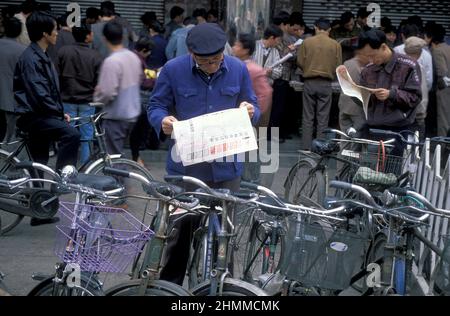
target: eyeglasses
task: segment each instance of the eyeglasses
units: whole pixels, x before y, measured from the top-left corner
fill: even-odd
[[[220,55],[212,58],[208,60],[209,59],[203,59],[199,60],[195,55],[194,58],[194,59],[197,64],[199,67],[211,65],[216,65],[220,64],[223,60],[223,56],[222,54]]]

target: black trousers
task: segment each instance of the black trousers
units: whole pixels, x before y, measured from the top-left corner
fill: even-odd
[[[268,137],[271,137],[270,132],[270,128],[275,127],[279,128],[279,132],[280,138],[284,138],[287,136],[288,132],[287,126],[283,126],[283,122],[286,111],[286,104],[288,97],[290,87],[288,81],[278,79],[273,82],[273,94],[271,114],[269,124],[269,131]]]
[[[190,214],[175,222],[176,219],[181,217],[183,215],[172,215],[169,219],[169,227],[173,227],[169,236],[166,251],[166,258],[164,266],[160,274],[160,279],[182,285],[184,280],[189,259],[189,255],[193,234],[199,227],[203,216]],[[239,191],[240,185],[240,178],[233,179],[235,180],[216,183],[206,183],[212,188],[221,188],[228,189],[233,192]],[[196,187],[185,186],[185,191],[195,191]]]
[[[21,115],[17,121],[17,127],[28,134],[28,147],[33,161],[44,164],[47,164],[49,159],[49,149],[50,143],[56,141],[58,144],[58,154],[56,164],[56,170],[60,170],[67,165],[72,165],[76,166],[77,161],[78,149],[80,141],[80,135],[77,129],[71,126],[61,118],[49,117],[37,117],[33,114]]]

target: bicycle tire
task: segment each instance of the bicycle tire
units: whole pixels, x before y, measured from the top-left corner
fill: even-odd
[[[225,278],[223,286],[222,296],[268,296],[268,294],[263,290],[254,285],[244,281],[231,278]],[[210,280],[208,280],[191,290],[191,291],[194,296],[210,296],[210,286],[211,288]],[[217,294],[219,294],[219,289],[217,289]]]
[[[192,296],[192,294],[188,291],[177,284],[162,280],[154,280],[150,281],[146,290],[145,296]],[[139,296],[139,291],[141,284],[141,280],[132,280],[118,285],[106,291],[105,294],[107,296]]]
[[[90,174],[103,175],[103,170],[105,166],[110,166],[119,169],[137,173],[152,181],[153,177],[147,169],[136,162],[132,160],[124,158],[111,158],[111,164],[104,162],[101,163],[88,172]],[[121,199],[107,204],[107,206],[113,207],[124,208],[138,219],[140,219],[149,226],[150,222],[145,220],[147,214],[146,209],[143,205],[142,200],[133,199],[127,198],[129,199]],[[142,184],[137,181],[130,179],[126,179],[121,177],[117,177],[117,181],[124,185],[125,189],[124,195],[148,196],[143,187]],[[156,205],[150,209],[156,209]],[[86,169],[90,167],[87,165]]]
[[[101,286],[98,282],[93,282],[92,279],[88,279],[82,276],[81,281],[81,285],[78,287],[74,287],[74,289],[69,288],[66,286],[60,285],[58,291],[58,296],[105,296]],[[41,282],[31,290],[27,296],[53,296],[54,290],[54,276],[53,276],[46,279]],[[69,291],[71,295],[67,295]],[[72,295],[74,294],[82,294],[80,295]]]
[[[17,226],[23,220],[24,216],[22,215],[14,214],[0,209],[0,216],[2,219],[0,222],[0,236],[5,234],[9,232]],[[14,165],[21,161],[15,157],[11,162],[7,162],[6,160],[9,155],[6,151],[0,150],[0,174],[7,174],[8,170],[13,169],[12,171],[18,172]],[[23,171],[25,175],[29,175],[29,172],[25,169],[21,169],[21,173]],[[31,182],[29,185],[31,186]]]
[[[303,195],[316,201],[321,205],[323,205],[325,199],[326,185],[324,177],[321,171],[318,170],[311,174],[310,171],[317,166],[317,162],[310,158],[301,158],[291,169],[285,182],[285,191],[284,198],[297,205],[300,195]]]
[[[196,236],[194,236],[194,240],[193,244],[197,245],[192,253],[192,256],[189,262],[188,284],[190,289],[195,287],[199,284],[203,283],[207,278],[202,271],[205,264],[204,264],[206,259],[204,253],[204,249],[206,249],[207,241],[207,232],[199,231],[201,233]]]
[[[381,233],[376,235],[371,243],[368,248],[365,260],[364,269],[371,263],[375,262],[384,256],[384,247],[387,240],[386,236]],[[351,285],[355,289],[363,293],[364,293],[368,290],[367,283],[367,277],[364,277],[362,283],[362,284],[355,283]]]
[[[260,248],[262,244],[268,236],[260,237],[258,233],[260,228],[263,223],[260,223],[257,219],[253,223],[250,234],[246,249],[246,259],[244,262],[244,273],[246,269],[248,271],[242,276],[244,281],[257,285],[258,283],[258,276],[263,275],[267,273],[274,273],[279,270],[280,265],[283,257],[285,244],[284,239],[284,234],[280,235],[276,245],[276,255],[275,262],[272,266],[272,270],[266,272],[266,267],[263,266],[263,256],[268,254],[264,254],[263,251],[265,251],[264,247]],[[261,268],[260,272],[255,271],[255,269],[258,269]],[[255,275],[256,272],[259,275]]]

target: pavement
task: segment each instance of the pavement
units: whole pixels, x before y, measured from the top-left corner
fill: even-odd
[[[54,248],[56,231],[55,224],[32,227],[29,224],[30,218],[25,218],[17,227],[7,234],[0,237],[0,271],[5,274],[4,285],[11,294],[20,296],[27,295],[39,282],[32,280],[31,276],[36,273],[51,275],[54,273],[54,266],[59,260],[54,253]],[[297,161],[298,154],[297,152],[300,142],[299,137],[291,140],[287,140],[284,144],[280,144],[280,161],[279,168],[273,175],[273,182],[272,189],[279,194],[284,194],[283,184],[291,166]],[[165,160],[167,156],[167,151],[163,150],[152,151],[146,150],[141,152],[141,156],[145,162],[155,179],[162,180],[165,173]],[[129,279],[127,275],[108,275],[106,279],[103,279],[106,288]]]

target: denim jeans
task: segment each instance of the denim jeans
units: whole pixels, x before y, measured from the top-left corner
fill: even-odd
[[[89,160],[90,152],[89,142],[93,140],[94,128],[91,123],[87,123],[82,125],[78,127],[81,136],[80,143],[80,156],[79,160],[82,165]],[[96,114],[95,113],[95,108],[90,106],[87,104],[76,104],[64,103],[64,112],[72,117],[84,117]],[[71,122],[71,125],[75,125],[75,122]],[[87,121],[83,121],[83,123]]]

